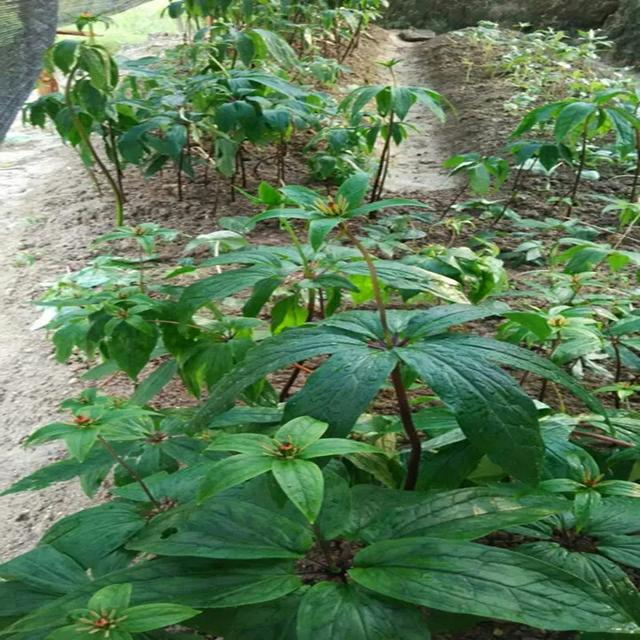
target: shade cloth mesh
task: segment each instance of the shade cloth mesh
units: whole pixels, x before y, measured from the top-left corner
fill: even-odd
[[[43,53],[53,41],[57,26],[71,23],[76,16],[86,11],[96,14],[113,14],[143,3],[147,0],[59,0],[0,0],[0,140],[2,140],[18,111],[32,90],[41,67]]]

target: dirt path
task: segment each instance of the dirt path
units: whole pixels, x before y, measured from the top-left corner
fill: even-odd
[[[89,239],[96,229],[80,223],[91,209],[100,208],[102,203],[86,206],[88,186],[86,175],[74,153],[61,145],[57,136],[15,124],[0,150],[0,301],[0,489],[4,490],[18,479],[61,457],[62,449],[58,447],[23,448],[20,443],[36,428],[56,418],[58,401],[82,388],[71,368],[55,364],[51,356],[51,348],[44,332],[29,329],[39,314],[32,304],[44,291],[46,284],[61,275],[68,266],[86,258]],[[0,557],[7,559],[33,546],[53,521],[86,505],[86,500],[75,483],[66,483],[44,491],[12,495],[0,498]]]
[[[442,134],[442,126],[424,105],[419,104],[414,107],[407,121],[410,126],[416,128],[400,146],[393,146],[392,163],[386,185],[386,191],[393,193],[404,193],[425,194],[451,187],[456,184],[441,165],[453,152]],[[430,41],[407,42],[400,37],[400,32],[391,30],[385,50],[385,60],[400,59],[401,61],[394,69],[399,86],[415,86],[433,88],[433,83],[426,57],[426,52],[430,46]]]

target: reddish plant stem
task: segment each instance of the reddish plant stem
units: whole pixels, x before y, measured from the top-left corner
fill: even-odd
[[[593,432],[589,432],[574,430],[573,435],[581,437],[586,437],[603,442],[609,444],[613,446],[618,446],[628,448],[633,448],[636,446],[629,442],[610,437],[603,434]]]
[[[86,131],[84,126],[80,118],[77,114],[71,96],[72,84],[79,69],[78,63],[69,74],[64,94],[65,102],[79,136],[108,183],[114,196],[116,209],[115,222],[117,227],[124,225],[124,197],[120,190],[116,181],[113,177],[105,164],[100,157],[92,143],[90,133]]]
[[[353,33],[340,59],[341,64],[345,62],[345,61],[351,53],[353,51],[357,48],[359,41],[360,36],[364,25],[364,15],[361,15],[359,21],[358,25],[356,29]]]
[[[407,491],[413,491],[416,487],[419,474],[422,453],[421,440],[414,424],[409,400],[403,380],[399,363],[394,369],[391,375],[391,378],[397,399],[400,412],[401,421],[406,435],[410,443],[411,450],[407,467],[407,475],[405,480],[404,489]]]
[[[622,361],[618,339],[617,337],[614,337],[611,344],[615,355],[615,382],[619,383],[622,377]],[[614,402],[616,409],[620,409],[621,403],[620,398],[616,392],[613,392]]]
[[[506,214],[508,210],[516,199],[517,194],[524,171],[524,162],[518,169],[510,196],[499,215],[492,221],[491,227],[495,227],[502,219]]]
[[[184,150],[181,150],[179,158],[177,173],[178,173],[177,178],[178,199],[181,203],[183,199],[183,181],[182,176],[184,160]]]
[[[575,179],[570,196],[570,200],[566,214],[567,216],[571,216],[573,209],[576,204],[576,200],[579,187],[586,162],[588,135],[589,124],[591,119],[590,117],[585,121],[584,130],[582,136],[582,147],[579,164]]]
[[[279,395],[279,401],[282,402],[286,401],[289,396],[289,393],[299,376],[304,369],[303,365],[304,361],[303,361],[296,364],[289,378],[283,387]],[[309,292],[309,297],[307,309],[307,322],[312,322],[315,312],[315,290],[311,289]]]
[[[381,155],[379,164],[372,190],[371,199],[371,203],[379,200],[384,188],[384,184],[388,170],[388,164],[390,160],[392,133],[395,122],[395,115],[392,110],[389,117],[387,135]]]
[[[144,481],[134,468],[128,464],[112,446],[108,441],[101,436],[98,436],[98,440],[107,451],[129,474],[134,480],[138,484],[154,506],[161,509],[161,504],[157,501]]]
[[[443,220],[457,203],[468,188],[468,185],[465,183],[463,187],[457,192],[444,211],[440,216],[438,220],[440,221]]]

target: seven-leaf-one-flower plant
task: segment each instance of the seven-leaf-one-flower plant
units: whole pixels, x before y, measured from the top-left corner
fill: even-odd
[[[276,206],[252,218],[252,225],[268,219],[277,218],[283,220],[300,219],[309,221],[309,240],[312,247],[318,249],[333,229],[351,219],[364,216],[388,208],[402,206],[423,207],[427,205],[412,199],[398,198],[379,200],[364,205],[365,197],[369,189],[369,176],[363,172],[358,172],[345,181],[334,196],[324,196],[313,190],[300,186],[287,186],[280,190],[287,204],[292,203],[292,207]]]
[[[273,438],[266,435],[253,433],[239,434],[221,434],[207,449],[211,451],[231,451],[238,454],[222,460],[210,470],[201,487],[200,498],[205,499],[225,490],[270,471],[283,491],[309,522],[314,523],[322,507],[324,492],[324,480],[321,468],[310,460],[331,456],[345,456],[358,453],[374,453],[383,454],[382,450],[366,444],[347,439],[322,437],[328,428],[329,424],[307,417],[300,417],[290,421],[279,428]]]
[[[213,417],[226,410],[245,388],[270,373],[294,363],[324,355],[331,357],[316,369],[303,388],[288,401],[285,410],[285,420],[308,415],[330,424],[330,435],[346,436],[390,376],[401,406],[404,427],[411,442],[414,465],[410,464],[407,487],[414,486],[421,453],[421,442],[416,434],[405,392],[402,377],[405,372],[411,372],[429,386],[456,415],[457,420],[468,439],[508,472],[525,482],[535,482],[538,478],[544,448],[539,431],[537,411],[533,402],[497,364],[526,370],[564,385],[589,405],[601,408],[573,379],[549,361],[516,346],[486,338],[449,332],[448,328],[467,322],[501,314],[508,309],[505,305],[449,305],[422,311],[393,312],[386,315],[386,328],[375,312],[357,311],[338,314],[318,324],[289,330],[264,341],[249,351],[244,361],[222,379],[195,417],[193,430],[206,429]],[[239,482],[272,469],[266,458],[251,474],[240,476]],[[221,479],[222,487],[231,486]]]
[[[174,604],[145,604],[131,607],[132,584],[114,584],[99,590],[90,598],[86,607],[69,612],[66,622],[70,622],[47,636],[46,640],[133,640],[135,634],[159,629],[185,621],[197,615],[199,611],[186,606]]]

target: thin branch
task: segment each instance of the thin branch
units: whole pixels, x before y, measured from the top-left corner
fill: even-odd
[[[129,474],[138,484],[152,503],[153,503],[156,508],[161,508],[161,502],[157,501],[144,481],[134,468],[125,461],[120,455],[111,445],[108,441],[101,436],[98,436],[98,440],[108,452]]]
[[[405,433],[411,445],[411,451],[407,467],[407,474],[405,482],[404,489],[408,491],[413,491],[416,487],[419,474],[422,453],[421,440],[414,424],[410,405],[399,364],[392,371],[391,377],[398,403],[401,419]]]
[[[594,432],[588,432],[577,430],[572,431],[572,435],[591,438],[614,446],[618,446],[628,448],[634,448],[637,446],[632,443]]]

